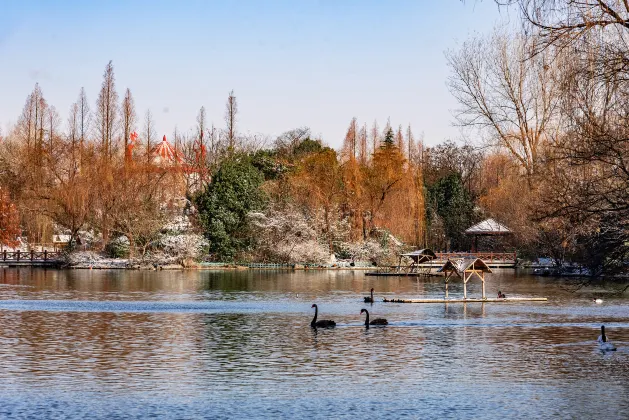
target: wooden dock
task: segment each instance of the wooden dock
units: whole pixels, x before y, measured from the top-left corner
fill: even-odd
[[[520,298],[488,298],[484,299],[480,298],[466,298],[468,299],[460,298],[436,299],[390,299],[384,298],[383,302],[394,303],[503,303],[526,302],[543,302],[547,301],[547,298],[522,297]]]

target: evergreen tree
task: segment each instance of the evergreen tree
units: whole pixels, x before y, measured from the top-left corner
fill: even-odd
[[[389,127],[385,134],[385,137],[383,141],[382,148],[391,148],[395,147],[395,136],[393,131],[391,127]]]
[[[442,218],[444,231],[452,249],[457,250],[462,250],[468,245],[468,241],[465,235],[464,231],[472,224],[474,204],[463,184],[460,174],[456,173],[452,173],[440,179],[428,189],[429,195],[427,215],[435,214]]]
[[[198,195],[194,200],[198,210],[200,222],[210,243],[210,252],[214,254],[214,258],[226,261],[233,260],[237,253],[246,249],[251,244],[251,239],[248,235],[247,222],[247,214],[252,211],[261,210],[265,207],[266,195],[260,188],[264,180],[263,174],[255,167],[247,156],[241,155],[229,159],[223,162],[205,191]]]

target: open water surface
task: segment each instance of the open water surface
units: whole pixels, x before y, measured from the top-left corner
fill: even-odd
[[[509,296],[549,297],[549,302],[466,304],[407,304],[378,302],[381,297],[443,297],[442,279],[383,278],[365,277],[362,272],[214,271],[159,272],[22,269],[0,268],[0,418],[260,418],[397,418],[629,418],[629,298],[612,285],[578,289],[576,283],[501,270],[488,276],[487,295],[494,296],[499,288]],[[312,303],[319,303],[320,318],[336,320],[335,330],[311,330]],[[603,323],[611,340],[619,349],[614,353],[600,354],[595,340]],[[390,326],[365,329],[359,311],[365,306],[373,317],[387,317]],[[376,304],[362,303],[370,288],[376,288]],[[450,283],[450,297],[462,294],[461,282]],[[481,294],[479,283],[467,284],[470,297]],[[601,306],[592,302],[593,296],[605,299]]]

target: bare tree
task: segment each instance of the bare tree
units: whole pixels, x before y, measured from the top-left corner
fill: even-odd
[[[237,117],[238,109],[237,100],[234,94],[233,89],[229,94],[226,105],[225,120],[226,124],[226,128],[225,132],[227,140],[228,150],[231,154],[235,149],[237,138]]]
[[[344,141],[344,154],[347,158],[352,159],[356,159],[357,155],[358,131],[357,124],[357,120],[354,116],[351,121],[347,131]]]
[[[70,178],[73,178],[79,170],[79,158],[80,124],[80,111],[78,103],[73,103],[70,109],[67,123],[68,127],[67,139],[70,151],[69,162],[70,167],[69,172]]]
[[[55,144],[58,139],[58,130],[60,122],[60,118],[55,106],[54,105],[50,105],[47,110],[46,117],[46,122],[48,138],[48,148],[49,158],[54,159],[56,158],[55,153]]]
[[[505,148],[520,164],[530,179],[537,171],[542,146],[547,139],[557,116],[559,96],[557,92],[557,83],[553,73],[558,63],[549,58],[550,50],[531,57],[531,51],[534,47],[534,40],[520,35],[511,36],[499,33],[497,29],[490,39],[473,38],[465,42],[457,52],[447,52],[447,59],[452,72],[448,82],[450,90],[459,103],[455,116],[460,126],[479,129],[493,143]]]
[[[97,100],[96,109],[96,131],[97,135],[100,140],[104,158],[107,160],[112,159],[114,143],[118,129],[118,95],[116,91],[114,71],[112,61],[107,64],[103,77],[103,80]]]
[[[396,144],[401,153],[404,155],[406,150],[404,143],[404,139],[402,125],[399,125],[398,129],[397,129],[395,137],[396,139]]]
[[[48,105],[44,98],[40,87],[37,83],[27,99],[21,115],[18,122],[17,131],[21,139],[26,145],[26,150],[29,158],[32,159],[35,166],[33,169],[33,175],[40,174],[42,168],[43,160],[45,125]]]
[[[36,127],[36,145],[35,149],[36,163],[40,169],[43,164],[44,143],[45,131],[45,119],[47,112],[48,105],[44,98],[41,96],[37,102],[38,104],[35,111],[36,120],[38,124]]]
[[[300,127],[295,129],[287,131],[278,136],[274,143],[274,146],[279,155],[291,158],[294,157],[297,147],[305,140],[310,138],[311,134],[309,127]]]
[[[17,131],[27,147],[27,150],[30,150],[31,146],[34,146],[36,133],[37,133],[38,112],[39,101],[42,96],[40,86],[36,84],[31,94],[29,94],[18,122]]]
[[[416,149],[415,140],[412,132],[411,125],[409,124],[406,131],[406,136],[407,146],[408,148],[407,155],[409,162],[415,162],[416,160]]]
[[[146,112],[144,120],[144,129],[143,129],[145,144],[146,144],[145,155],[147,165],[151,164],[152,153],[151,153],[154,142],[155,134],[155,130],[153,118],[152,113],[149,108]]]
[[[124,140],[125,161],[130,161],[132,157],[131,154],[131,149],[129,145],[130,136],[135,127],[136,115],[134,101],[130,89],[127,88],[122,104],[121,111],[121,118]]]
[[[90,110],[89,105],[85,91],[86,90],[82,87],[80,91],[79,96],[77,101],[78,111],[78,128],[81,150],[85,145],[89,128],[90,116]]]
[[[196,137],[201,141],[203,141],[207,127],[206,112],[204,107],[203,105],[200,109],[196,118],[197,123],[196,132]]]
[[[368,160],[368,156],[367,133],[367,127],[365,123],[361,129],[360,129],[358,137],[358,153],[359,161],[362,165],[366,165]]]
[[[372,154],[377,150],[380,140],[379,127],[377,121],[374,120],[371,130],[371,134],[372,146],[371,150]]]
[[[598,43],[600,47],[600,41],[616,43],[617,51],[625,53],[615,57],[610,57],[618,66],[626,71],[629,67],[629,58],[626,54],[627,48],[627,39],[622,36],[618,39],[617,35],[629,32],[629,1],[624,0],[495,0],[499,4],[506,5],[517,4],[525,21],[538,31],[542,41],[539,45],[538,51],[550,45],[561,48],[572,47],[582,41]],[[600,36],[604,32],[612,36],[607,38]]]

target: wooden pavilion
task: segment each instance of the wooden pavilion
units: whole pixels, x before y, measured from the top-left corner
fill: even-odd
[[[425,267],[421,267],[420,265],[433,260],[436,259],[436,255],[431,249],[425,248],[426,249],[421,249],[407,253],[401,254],[399,257],[398,271],[402,270],[402,258],[405,257],[409,258],[411,260],[411,264],[405,267],[404,271],[408,273],[421,273],[424,271],[430,272],[430,266]]]
[[[472,252],[478,252],[478,238],[485,236],[498,236],[511,235],[513,232],[509,228],[493,219],[489,218],[478,223],[465,230],[466,235],[474,236]]]
[[[445,276],[445,297],[448,298],[448,284],[451,277],[456,274],[463,279],[464,291],[464,299],[467,299],[467,293],[466,286],[467,282],[471,280],[473,276],[477,276],[482,281],[482,300],[486,299],[485,286],[485,273],[491,273],[491,270],[484,261],[479,258],[473,257],[468,257],[455,260],[448,259],[444,265],[437,272],[443,272]]]

